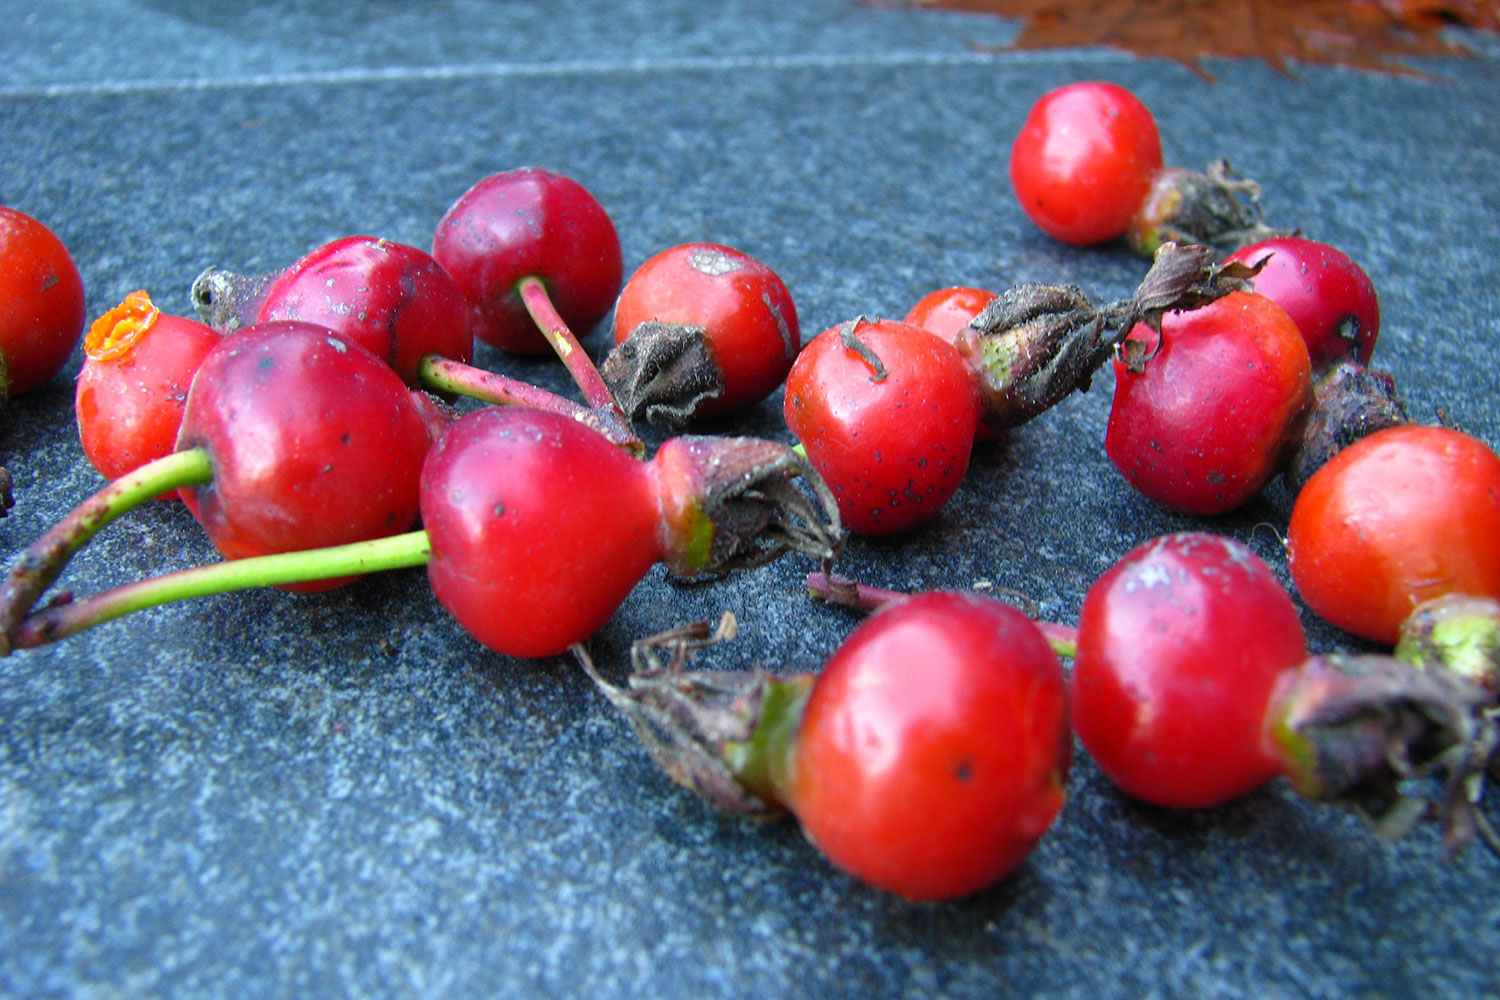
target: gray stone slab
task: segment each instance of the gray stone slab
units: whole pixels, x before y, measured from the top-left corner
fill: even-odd
[[[952,905],[913,906],[853,883],[820,860],[791,824],[752,824],[719,817],[658,775],[618,718],[567,660],[515,661],[482,650],[433,601],[421,571],[402,571],[319,596],[247,592],[144,613],[0,664],[0,994],[19,996],[597,996],[1480,997],[1500,992],[1495,859],[1476,849],[1449,861],[1431,829],[1388,844],[1349,818],[1272,788],[1220,809],[1174,815],[1125,800],[1081,756],[1062,820],[1020,872],[990,891]],[[1385,320],[1378,360],[1396,375],[1415,411],[1500,443],[1500,257],[1498,55],[1426,65],[1434,79],[1224,62],[1213,85],[1177,66],[1101,50],[988,56],[965,45],[1007,39],[1014,26],[973,17],[818,1],[775,12],[755,4],[276,3],[209,17],[210,4],[0,3],[0,200],[46,220],[76,254],[94,316],[139,286],[180,312],[191,280],[206,263],[269,270],[324,240],[360,231],[425,246],[441,211],[479,176],[521,164],[548,166],[585,182],[615,218],[629,269],[668,244],[704,238],[735,244],[778,269],[794,293],[807,337],[858,314],[896,315],[938,285],[1071,280],[1100,298],[1126,295],[1144,268],[1120,247],[1077,251],[1051,244],[1024,220],[1007,186],[1007,147],[1034,97],[1070,79],[1109,78],[1133,88],[1158,115],[1169,161],[1197,166],[1222,153],[1265,184],[1267,211],[1349,251],[1377,282]],[[1277,536],[1288,506],[1280,492],[1209,523],[1164,512],[1126,487],[1101,449],[1111,387],[1107,373],[1092,390],[977,454],[965,487],[938,519],[901,539],[851,541],[844,570],[889,587],[1003,587],[1026,593],[1045,617],[1072,622],[1090,580],[1135,543],[1169,529],[1208,527],[1245,540],[1284,574]],[[631,639],[732,607],[744,632],[718,659],[724,666],[812,667],[836,647],[855,619],[807,601],[792,558],[752,574],[687,589],[651,575],[592,644],[597,658],[619,668]],[[14,552],[99,485],[70,424],[77,354],[63,375],[0,414],[0,455],[17,480],[17,510],[0,524],[0,552]],[[157,503],[110,526],[70,566],[65,582],[82,594],[214,556],[182,507]],[[479,362],[564,390],[557,365],[484,353]],[[777,396],[726,428],[786,439]],[[1307,615],[1313,645],[1328,650],[1352,641]]]

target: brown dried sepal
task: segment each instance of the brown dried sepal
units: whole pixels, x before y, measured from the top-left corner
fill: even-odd
[[[615,346],[600,365],[600,374],[624,412],[633,420],[639,419],[674,430],[686,426],[704,402],[724,395],[724,378],[722,370],[709,349],[704,328],[692,325],[649,321],[640,324],[626,339]]]
[[[762,565],[790,551],[799,551],[821,561],[832,559],[842,547],[843,533],[837,505],[830,489],[805,456],[787,445],[759,438],[684,435],[665,441],[655,459],[662,487],[668,570],[681,577],[699,577]]]
[[[1363,816],[1381,833],[1398,837],[1424,816],[1436,815],[1449,848],[1457,851],[1478,835],[1500,855],[1500,839],[1477,805],[1486,770],[1494,763],[1499,740],[1496,696],[1455,673],[1419,669],[1388,655],[1313,656],[1284,680],[1272,702],[1271,735],[1294,787],[1305,798],[1342,805]]]
[[[623,688],[604,680],[581,644],[571,647],[576,659],[604,696],[622,713],[653,760],[674,781],[729,815],[768,817],[781,813],[780,807],[751,793],[739,782],[725,760],[727,746],[749,742],[757,729],[771,682],[771,675],[758,671],[686,671],[686,665],[697,650],[737,635],[737,620],[726,612],[715,628],[698,622],[636,642],[632,647],[632,672]]]
[[[980,374],[985,393],[985,424],[995,430],[1018,426],[1050,408],[1072,392],[1088,390],[1093,374],[1112,356],[1136,323],[1144,323],[1160,333],[1162,317],[1169,311],[1199,308],[1234,290],[1243,290],[1257,269],[1237,263],[1219,265],[1210,247],[1167,243],[1158,249],[1152,266],[1131,298],[1096,307],[1075,285],[1022,284],[1003,293],[982,310],[956,338],[955,344]]]
[[[1298,235],[1296,228],[1276,228],[1266,225],[1260,203],[1261,189],[1258,183],[1236,172],[1226,159],[1218,158],[1202,172],[1182,167],[1167,167],[1158,172],[1127,233],[1127,243],[1138,253],[1150,257],[1166,241],[1210,245],[1222,256],[1268,238]]]
[[[1285,480],[1292,493],[1299,492],[1316,471],[1341,450],[1375,431],[1410,423],[1411,419],[1392,377],[1386,373],[1369,369],[1350,359],[1339,362],[1318,376],[1314,384],[1314,402],[1305,422],[1300,441],[1288,462],[1285,471]]]

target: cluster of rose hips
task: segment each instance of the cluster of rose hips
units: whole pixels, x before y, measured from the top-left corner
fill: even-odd
[[[684,435],[666,440],[648,461],[627,416],[571,329],[597,323],[620,292],[619,238],[603,208],[576,181],[544,170],[519,169],[484,178],[457,200],[437,224],[431,251],[361,235],[328,242],[274,275],[249,277],[210,268],[194,282],[193,298],[204,321],[161,316],[145,293],[135,293],[91,327],[76,396],[79,431],[89,458],[113,480],[22,553],[0,589],[0,627],[5,647],[38,645],[135,609],[188,595],[262,584],[307,591],[337,586],[371,570],[425,564],[437,598],[478,641],[509,656],[554,656],[598,630],[655,562],[684,577],[716,575],[796,549],[831,558],[841,535],[835,506],[804,458],[787,445],[758,439]],[[227,561],[32,610],[75,552],[106,523],[141,501],[176,492]],[[668,283],[746,289],[771,320],[775,352],[789,359],[798,344],[789,299],[768,285],[769,270],[728,248],[688,247],[686,274],[666,272]],[[557,351],[586,398],[585,405],[470,364],[475,336],[511,352]],[[713,396],[746,392],[744,366],[724,365]],[[438,394],[462,394],[499,405],[461,412]],[[768,393],[780,380],[754,370],[752,392]],[[698,347],[703,365],[715,364],[711,347]]]
[[[792,812],[823,853],[858,878],[911,898],[940,899],[980,890],[1019,865],[1061,810],[1074,735],[1119,788],[1146,801],[1183,809],[1217,804],[1285,775],[1303,795],[1352,804],[1391,830],[1418,815],[1412,785],[1430,777],[1449,840],[1496,839],[1477,804],[1479,782],[1496,757],[1500,652],[1500,459],[1483,443],[1452,429],[1412,425],[1388,375],[1367,369],[1380,326],[1374,290],[1364,272],[1337,249],[1263,226],[1250,184],[1219,163],[1203,174],[1164,167],[1151,114],[1122,88],[1092,82],[1061,88],[1039,100],[1013,148],[1010,173],[1023,209],[1048,233],[1071,244],[1128,238],[1154,262],[1130,299],[1096,304],[1074,285],[939,289],[897,321],[855,317],[802,345],[792,298],[773,270],[729,246],[689,243],[653,256],[624,284],[618,237],[604,209],[575,181],[543,170],[513,170],[479,181],[438,222],[430,252],[372,237],[336,239],[272,276],[206,270],[192,288],[200,320],[162,315],[141,291],[91,327],[75,407],[85,454],[112,481],[19,556],[0,589],[0,650],[40,645],[147,605],[252,585],[319,590],[386,567],[425,565],[437,599],[478,642],[508,655],[543,658],[571,649],[670,775],[733,813]],[[1125,478],[1152,500],[1197,516],[1234,510],[1282,474],[1298,494],[1286,536],[1292,577],[1309,608],[1396,655],[1310,656],[1291,596],[1243,544],[1202,531],[1152,539],[1125,556],[1089,589],[1076,629],[1032,621],[1008,604],[976,594],[882,592],[829,574],[844,534],[900,533],[929,518],[961,487],[975,440],[1020,426],[1084,387],[1108,363],[1116,386],[1104,449]],[[813,594],[874,612],[815,675],[687,670],[699,650],[732,634],[732,617],[640,641],[627,684],[606,682],[582,648],[655,563],[689,578],[756,565],[793,549],[817,559]],[[70,558],[99,529],[139,501],[178,494],[226,560],[95,594],[38,604]],[[784,419],[799,445],[712,435],[673,435],[648,458],[633,420],[680,429],[763,400],[785,381]],[[507,353],[556,353],[585,399],[582,404],[472,364],[474,337]],[[613,307],[615,346],[597,368],[572,331],[594,327]],[[0,358],[23,364],[7,333]],[[492,404],[461,411],[457,395]]]

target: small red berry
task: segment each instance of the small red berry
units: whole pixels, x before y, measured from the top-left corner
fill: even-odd
[[[1254,290],[1278,303],[1294,321],[1306,340],[1314,369],[1320,370],[1349,357],[1368,365],[1378,338],[1380,315],[1376,290],[1365,271],[1342,251],[1323,243],[1299,237],[1278,237],[1257,242],[1232,253],[1227,260],[1262,266],[1250,280]]]
[[[1124,346],[1129,360],[1133,341],[1142,357],[1131,363],[1115,361],[1116,386],[1104,445],[1111,460],[1131,484],[1152,499],[1175,510],[1201,515],[1224,513],[1252,499],[1275,477],[1313,396],[1310,361],[1300,333],[1285,312],[1267,297],[1233,291],[1203,308],[1166,314],[1160,338],[1142,325],[1133,330]]]
[[[221,340],[219,332],[195,320],[160,313],[145,291],[135,291],[93,323],[84,341],[85,359],[75,390],[75,413],[81,444],[91,464],[106,477],[113,480],[174,450],[191,381],[204,358]]]
[[[457,420],[430,450],[422,474],[421,510],[433,553],[427,571],[435,596],[473,638],[484,645],[515,657],[553,656],[600,629],[664,551],[657,529],[659,514],[650,464],[634,459],[603,437],[568,417],[522,408],[501,407],[478,410]]]
[[[203,361],[189,391],[176,450],[203,449],[213,466],[209,482],[183,488],[180,493],[218,550],[228,559],[333,546],[396,534],[411,528],[418,514],[418,474],[432,438],[409,389],[384,362],[370,352],[324,328],[297,321],[277,321],[249,326],[221,340]],[[302,590],[325,589],[346,579],[297,586]]]
[[[1264,734],[1264,720],[1278,680],[1307,657],[1305,642],[1296,606],[1274,575],[1252,551],[1231,539],[1204,533],[1185,533],[1156,538],[1131,551],[1095,581],[1085,597],[1078,625],[1078,648],[1069,684],[1075,730],[1081,743],[1109,779],[1129,795],[1157,805],[1184,808],[1211,806],[1239,796],[1275,778],[1281,771],[1279,756]]]
[[[357,343],[387,362],[409,386],[419,386],[418,362],[430,353],[461,363],[472,358],[473,337],[470,332],[468,303],[452,277],[430,255],[414,247],[368,236],[352,236],[335,240],[309,252],[267,284],[254,322],[297,320],[322,325]]]
[[[66,247],[43,223],[15,209],[0,205],[0,400],[24,393],[51,379],[66,363],[81,333],[86,319],[84,289],[79,273]]]
[[[1073,245],[1089,245],[1123,237],[1163,163],[1159,133],[1151,112],[1132,93],[1112,83],[1078,82],[1049,91],[1035,103],[1014,142],[1010,157],[1010,179],[1024,213],[1052,238]]]
[[[478,642],[507,655],[533,657],[557,655],[601,628],[653,564],[663,561],[676,576],[693,577],[758,564],[794,547],[829,559],[839,532],[831,498],[816,512],[791,482],[792,474],[805,474],[807,464],[783,445],[751,438],[678,437],[667,440],[648,463],[638,460],[571,416],[527,407],[492,407],[468,413],[451,424],[431,450],[422,472],[421,513],[432,551],[427,573],[438,600]],[[826,514],[832,524],[811,523]]]
[[[950,342],[954,342],[958,333],[998,296],[994,292],[966,286],[951,286],[935,290],[922,297],[905,316],[904,322],[924,328]]]
[[[519,168],[480,179],[447,210],[436,228],[431,255],[453,276],[469,302],[473,335],[487,344],[515,353],[544,354],[553,350],[525,307],[516,287],[524,277],[540,277],[563,321],[581,333],[595,326],[611,308],[621,287],[623,268],[619,239],[613,223],[600,204],[578,181],[538,168]]]
[[[627,281],[614,308],[614,338],[617,346],[600,369],[629,415],[651,414],[655,407],[670,408],[664,422],[679,423],[688,418],[724,416],[759,401],[782,384],[801,345],[797,313],[787,286],[771,268],[735,248],[712,243],[689,243],[669,248],[648,259]]]
[[[1058,659],[1039,630],[1021,613],[996,599],[939,591],[906,598],[872,615],[838,648],[813,685],[795,737],[783,798],[815,846],[837,865],[867,883],[912,899],[937,900],[974,893],[1012,872],[1031,851],[1063,807],[1071,747],[1064,677]]]
[[[1301,597],[1314,612],[1340,628],[1378,643],[1395,644],[1404,621],[1420,603],[1451,593],[1500,598],[1500,459],[1482,440],[1449,428],[1408,425],[1380,430],[1342,449],[1313,475],[1298,494],[1288,526],[1287,545],[1291,574]]]
[[[834,492],[844,526],[857,533],[880,534],[902,531],[933,515],[956,492],[967,470],[980,417],[980,397],[975,374],[954,346],[923,329],[894,321],[858,321],[827,330],[804,348],[788,375],[784,409],[786,424],[801,442],[812,464]]]

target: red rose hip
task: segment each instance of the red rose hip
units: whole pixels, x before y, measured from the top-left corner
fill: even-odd
[[[82,446],[92,466],[112,480],[173,451],[191,383],[201,362],[222,338],[215,329],[191,319],[159,313],[146,291],[137,291],[95,321],[85,339],[85,360],[75,388],[75,415]]]
[[[1265,737],[1265,717],[1278,680],[1306,658],[1305,640],[1295,605],[1277,579],[1256,555],[1237,541],[1205,533],[1184,533],[1157,538],[1132,550],[1096,581],[1086,595],[1080,615],[1076,656],[1069,684],[1074,724],[1080,742],[1111,781],[1131,796],[1158,805],[1181,808],[1212,806],[1249,792],[1282,773],[1279,755]]]
[[[1380,643],[1395,644],[1403,622],[1420,603],[1449,594],[1500,598],[1500,459],[1482,440],[1449,428],[1408,425],[1379,430],[1338,452],[1309,479],[1298,495],[1288,526],[1287,547],[1291,572],[1299,594],[1314,612],[1342,629]]]
[[[1339,249],[1313,240],[1289,236],[1266,239],[1237,250],[1226,259],[1261,267],[1250,280],[1254,290],[1278,303],[1294,321],[1306,340],[1314,370],[1321,370],[1348,357],[1368,365],[1378,338],[1380,315],[1376,290],[1364,270]]]
[[[1010,157],[1010,180],[1023,211],[1043,231],[1060,242],[1082,246],[1123,237],[1163,163],[1159,132],[1150,110],[1125,88],[1105,82],[1078,82],[1049,91],[1034,104],[1012,146]]]
[[[430,255],[414,247],[368,236],[341,237],[315,249],[269,281],[254,321],[298,320],[324,326],[363,346],[387,362],[410,387],[420,386],[419,361],[429,353],[456,362],[469,362],[473,351],[468,304],[454,280]]]
[[[85,324],[85,295],[80,275],[66,247],[43,223],[15,209],[0,205],[0,400],[32,390],[50,379],[65,365]]]
[[[857,629],[831,657],[813,687],[798,728],[783,796],[811,841],[837,865],[863,881],[912,899],[946,899],[978,891],[1013,871],[1031,851],[1063,807],[1071,744],[1063,671],[1047,640],[1023,614],[991,598],[954,593],[927,593],[908,598],[879,611]]]
[[[763,263],[735,248],[713,243],[690,243],[669,248],[648,259],[627,281],[615,306],[614,337],[617,345],[600,369],[628,414],[674,425],[691,418],[726,416],[764,398],[783,382],[801,345],[797,313],[790,294],[780,277]]]
[[[884,534],[905,530],[932,516],[956,492],[967,470],[980,417],[979,385],[972,370],[954,346],[923,329],[898,322],[858,320],[826,331],[803,348],[788,377],[784,407],[785,422],[803,445],[812,464],[834,492],[844,526],[857,533]]]
[[[1244,292],[1233,292],[1200,309],[1166,314],[1160,338],[1139,326],[1126,341],[1127,359],[1133,340],[1144,357],[1133,363],[1115,361],[1116,386],[1105,441],[1108,456],[1129,482],[1151,499],[1176,510],[1203,516],[1227,512],[1252,499],[1276,476],[1313,397],[1310,361],[1299,330],[1282,309],[1266,297]]]
[[[567,177],[538,168],[521,168],[492,175],[477,182],[448,209],[436,228],[431,255],[454,277],[470,304],[472,332],[480,341],[513,353],[544,354],[552,349],[532,318],[517,288],[523,277],[540,278],[560,315],[570,328],[584,332],[596,325],[612,307],[624,274],[618,233],[602,206],[581,184]]]

